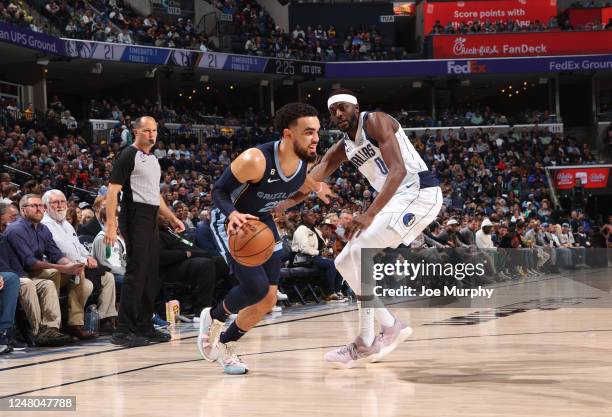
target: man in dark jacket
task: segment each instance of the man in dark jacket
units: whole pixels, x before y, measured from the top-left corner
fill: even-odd
[[[160,275],[162,282],[166,283],[183,282],[192,285],[194,289],[193,310],[197,317],[203,308],[211,306],[216,284],[216,264],[214,260],[208,257],[208,254],[169,229],[167,220],[161,216],[157,218],[160,226],[160,251],[159,255]]]
[[[106,210],[105,197],[100,196],[95,199],[93,206],[95,217],[90,220],[84,224],[78,227],[78,234],[90,236],[94,238],[102,229],[103,222],[102,224],[100,217],[101,212]]]
[[[210,224],[210,215],[208,210],[203,210],[200,214],[200,220],[197,224],[195,235],[195,244],[201,249],[207,253],[212,257],[215,256],[221,256],[214,242],[214,238]]]

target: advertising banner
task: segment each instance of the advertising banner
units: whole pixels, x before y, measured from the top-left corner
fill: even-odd
[[[481,74],[508,74],[531,73],[543,73],[573,71],[612,71],[612,55],[595,55],[593,56],[581,56],[504,58],[472,59],[403,61],[348,63],[327,63],[325,77],[330,78],[399,77],[414,76],[476,75]]]
[[[516,56],[546,56],[600,54],[612,52],[612,31],[602,31],[560,32],[551,32],[488,34],[446,35],[432,35],[433,59],[464,58],[509,57]]]
[[[587,167],[581,167],[579,168],[562,168],[552,171],[554,175],[555,188],[558,190],[570,190],[574,187],[576,178],[580,179],[585,189],[602,189],[607,188],[610,168],[608,167],[599,167],[595,168]]]
[[[571,25],[578,30],[581,26],[597,24],[607,24],[612,15],[612,7],[605,7],[601,8],[573,8],[568,10],[568,14]]]
[[[0,41],[40,51],[46,53],[57,55],[65,55],[64,43],[61,39],[36,32],[20,27],[7,24],[0,22]]]
[[[428,1],[424,3],[424,34],[430,34],[437,20],[444,26],[450,22],[457,23],[474,21],[488,21],[510,20],[517,21],[522,25],[528,25],[537,20],[545,25],[552,16],[557,16],[557,0],[508,0],[468,1],[448,1],[444,2]]]

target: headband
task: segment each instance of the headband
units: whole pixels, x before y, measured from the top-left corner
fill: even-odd
[[[333,105],[340,102],[346,102],[355,105],[359,104],[358,103],[357,98],[354,96],[350,94],[337,94],[330,97],[329,98],[327,103],[328,109]]]

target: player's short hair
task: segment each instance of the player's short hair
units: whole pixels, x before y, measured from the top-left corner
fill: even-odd
[[[299,118],[306,117],[318,117],[318,111],[313,106],[303,103],[295,102],[287,104],[279,109],[276,114],[274,120],[274,126],[277,131],[282,133],[283,130],[295,124]]]

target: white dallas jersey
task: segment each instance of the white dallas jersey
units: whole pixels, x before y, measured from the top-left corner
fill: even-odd
[[[389,171],[384,161],[379,148],[378,143],[367,134],[364,128],[369,112],[361,112],[359,116],[359,121],[355,141],[351,140],[347,134],[344,135],[344,142],[346,155],[348,159],[361,173],[369,182],[372,187],[378,192],[380,192],[384,184]],[[400,148],[407,174],[399,188],[415,188],[418,190],[421,186],[421,180],[418,172],[429,171],[427,166],[406,135],[399,123],[399,129],[394,133]]]

